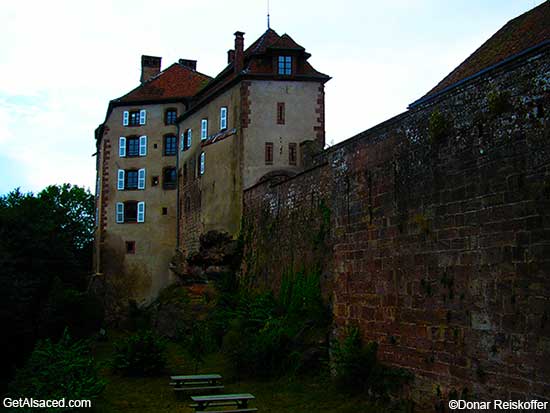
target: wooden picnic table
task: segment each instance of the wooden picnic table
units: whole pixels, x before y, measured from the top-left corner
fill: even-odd
[[[201,375],[178,375],[170,376],[171,384],[174,388],[175,391],[193,391],[216,390],[222,390],[224,387],[221,383],[222,376],[218,374],[203,374]]]
[[[191,396],[191,398],[196,404],[190,405],[195,408],[195,412],[199,413],[203,412],[210,407],[229,406],[235,406],[236,410],[227,410],[224,412],[254,412],[258,410],[255,408],[248,408],[248,401],[256,398],[251,393],[245,393],[241,394],[226,394],[202,396]],[[209,413],[216,413],[212,411]]]

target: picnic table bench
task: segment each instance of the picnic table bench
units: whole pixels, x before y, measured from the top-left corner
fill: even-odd
[[[202,396],[191,396],[191,398],[195,403],[190,406],[195,409],[195,413],[240,413],[257,412],[258,408],[248,408],[248,401],[255,398],[251,393],[244,393],[242,394],[226,394]],[[214,410],[205,411],[211,407],[221,407],[224,406],[228,406],[235,407],[235,409],[229,410],[221,410],[213,411]]]
[[[221,383],[222,376],[218,374],[204,374],[202,375],[180,375],[170,376],[170,385],[174,386],[174,391],[182,391],[186,392],[191,391],[220,390],[222,390],[224,387]]]

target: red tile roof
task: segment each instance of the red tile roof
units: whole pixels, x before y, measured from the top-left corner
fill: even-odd
[[[217,92],[237,78],[240,74],[253,75],[269,75],[274,74],[274,69],[271,65],[271,61],[262,60],[259,56],[268,54],[270,50],[286,50],[293,51],[303,57],[296,73],[293,74],[293,80],[300,80],[300,78],[317,79],[324,82],[328,81],[330,77],[314,69],[307,61],[310,56],[303,47],[299,45],[287,34],[280,36],[272,29],[268,29],[244,51],[244,65],[243,70],[239,73],[235,73],[233,62],[229,64],[197,94],[195,102],[192,109],[200,106]]]
[[[166,99],[170,99],[190,97],[194,96],[200,89],[206,85],[211,78],[205,75],[180,64],[174,63],[163,71],[127,94],[113,101],[116,103],[129,103],[141,101],[161,101]]]
[[[546,1],[535,8],[513,19],[506,24],[471,55],[422,98],[418,100],[427,98],[454,84],[521,52],[550,40],[550,1]]]

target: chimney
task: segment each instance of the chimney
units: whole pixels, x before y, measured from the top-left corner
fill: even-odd
[[[234,33],[235,37],[234,60],[234,65],[235,73],[239,73],[242,69],[244,65],[244,32],[238,31]]]
[[[142,55],[141,60],[141,75],[140,82],[143,84],[154,76],[160,73],[161,67],[161,57],[156,57],[152,56]]]
[[[197,61],[195,60],[183,59],[179,59],[179,64],[190,69],[194,71],[196,71],[196,67]]]
[[[235,58],[235,50],[233,49],[231,49],[227,51],[228,61],[227,63],[229,64],[233,62]]]

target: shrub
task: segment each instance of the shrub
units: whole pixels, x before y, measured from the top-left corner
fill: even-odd
[[[328,312],[323,303],[320,292],[318,271],[307,274],[303,272],[287,273],[283,279],[279,295],[275,297],[272,293],[255,294],[250,292],[242,292],[236,295],[233,309],[223,309],[227,321],[222,349],[238,374],[245,372],[259,376],[271,376],[286,372],[292,367],[296,370],[298,356],[308,349],[311,344],[307,339],[319,334],[308,334],[315,330],[325,331],[328,324]],[[318,345],[317,339],[314,345]]]
[[[429,119],[428,130],[428,134],[430,143],[435,144],[439,143],[443,139],[448,135],[449,131],[449,124],[447,120],[443,114],[436,108],[431,114]]]
[[[104,388],[105,382],[99,378],[97,369],[91,356],[87,342],[81,341],[75,341],[71,339],[66,328],[59,342],[55,343],[48,339],[38,342],[29,359],[23,368],[17,371],[16,377],[10,385],[10,394],[15,398],[22,397],[42,400],[49,399],[86,399],[95,400]],[[46,411],[67,412],[72,411],[69,407],[47,409]],[[25,412],[24,408],[16,411]]]
[[[152,331],[142,331],[132,335],[127,338],[115,343],[115,352],[112,364],[114,370],[128,376],[149,376],[159,374],[164,371],[166,364],[166,357],[165,353],[166,347],[166,342],[161,338],[154,335]]]
[[[351,327],[347,331],[343,339],[333,345],[332,353],[333,357],[336,383],[341,390],[350,393],[367,392],[371,397],[380,398],[385,398],[392,392],[396,391],[406,382],[413,378],[407,370],[385,366],[378,362],[377,357],[378,346],[376,342],[371,342],[366,345],[362,343],[359,328]]]

